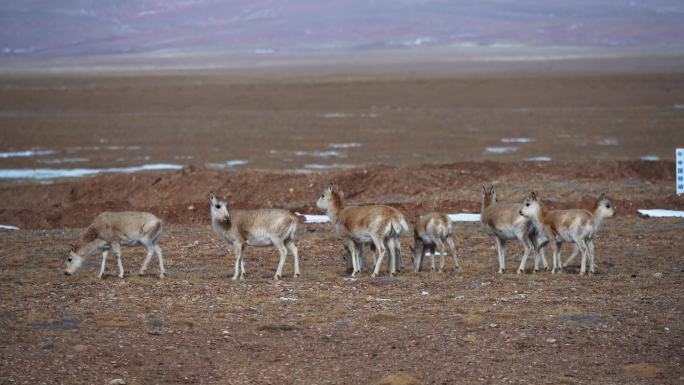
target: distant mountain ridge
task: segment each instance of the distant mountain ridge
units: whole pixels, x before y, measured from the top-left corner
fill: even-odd
[[[263,56],[276,53],[319,52],[436,46],[492,46],[503,45],[591,47],[595,48],[664,47],[681,44],[684,38],[684,3],[680,0],[627,1],[623,0],[572,0],[557,2],[540,0],[496,1],[467,0],[463,1],[361,0],[236,0],[230,1],[208,0],[121,0],[109,2],[86,0],[25,0],[0,4],[0,60],[21,57],[60,57],[144,53],[159,51],[189,52],[213,50]]]

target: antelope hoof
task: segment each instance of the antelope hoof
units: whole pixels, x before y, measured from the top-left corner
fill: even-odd
[[[539,273],[541,271],[538,269],[534,269],[533,272],[535,274]]]
[[[159,276],[160,279],[163,279],[165,277],[165,273],[160,273]]]
[[[122,273],[123,274],[119,274],[118,277],[123,279],[124,278],[124,274]]]
[[[376,273],[372,273],[371,276],[371,278],[373,278],[377,277],[377,274]]]
[[[294,276],[294,278],[296,278],[300,277],[300,273],[295,273]]]
[[[99,279],[103,279],[103,275],[101,274],[96,277]],[[65,272],[65,275],[71,275],[69,274]]]
[[[276,281],[280,279],[282,277],[278,274],[276,274],[273,279]]]
[[[498,274],[504,274],[504,273],[503,269],[499,269],[498,272]]]
[[[517,270],[517,274],[521,274],[525,272],[523,271],[525,270],[519,269]]]

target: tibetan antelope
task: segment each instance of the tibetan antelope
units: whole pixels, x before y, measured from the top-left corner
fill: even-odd
[[[553,272],[562,270],[560,259],[560,249],[563,242],[576,244],[582,254],[580,275],[585,275],[587,259],[589,261],[591,274],[595,273],[593,238],[600,220],[587,210],[578,209],[564,210],[547,210],[534,191],[524,199],[519,214],[531,219],[538,231],[546,233],[553,249]],[[612,216],[614,212],[612,208],[606,208],[605,216]]]
[[[140,275],[144,274],[153,254],[156,253],[159,261],[159,277],[163,279],[165,272],[161,250],[157,243],[163,232],[163,222],[152,214],[144,212],[103,212],[97,216],[89,226],[82,237],[81,242],[78,246],[72,246],[67,256],[65,274],[72,275],[81,267],[85,259],[97,253],[102,251],[102,260],[98,278],[102,278],[104,272],[109,251],[113,251],[117,258],[119,278],[124,278],[124,273],[121,257],[121,245],[128,246],[142,245],[146,249],[147,253],[139,273]]]
[[[542,233],[538,233],[529,218],[524,217],[519,213],[521,204],[517,203],[498,202],[496,191],[494,185],[487,189],[482,185],[481,190],[482,201],[481,212],[481,222],[483,231],[494,240],[499,262],[499,273],[503,273],[505,269],[505,243],[509,240],[519,240],[524,248],[524,254],[517,273],[523,273],[530,251],[535,251],[535,258],[534,273],[539,271],[539,260],[541,259],[545,269],[549,269],[541,247],[548,241]]]
[[[244,249],[246,245],[259,247],[274,246],[280,254],[280,260],[274,278],[276,280],[281,279],[288,249],[293,255],[294,261],[294,278],[300,275],[298,250],[294,242],[298,221],[296,216],[288,211],[280,209],[237,210],[229,209],[226,196],[221,200],[217,199],[213,191],[210,195],[210,212],[213,231],[232,246],[235,256],[235,270],[232,280],[243,279],[245,274],[244,261]]]
[[[431,256],[431,270],[435,271],[435,249],[439,248],[441,256],[439,272],[443,272],[445,264],[445,243],[448,245],[453,256],[455,269],[459,268],[458,260],[453,237],[453,224],[446,214],[432,212],[419,217],[414,227],[414,245],[412,249],[413,253],[412,261],[416,272],[421,271],[423,259],[428,248]]]
[[[601,226],[604,219],[610,217],[614,216],[614,206],[610,200],[605,194],[606,193],[601,193],[596,202],[592,210],[592,213],[596,221],[595,226],[595,236]],[[578,255],[580,251],[577,245],[573,243],[573,249],[572,253],[568,259],[563,263],[563,267],[567,267],[572,260]],[[593,238],[588,244],[589,247],[593,248]],[[594,264],[594,268],[596,267]]]
[[[352,267],[352,276],[356,276],[361,268],[360,255],[362,244],[372,242],[378,257],[371,277],[377,276],[384,257],[387,250],[389,250],[390,258],[390,275],[396,274],[397,262],[400,257],[397,252],[400,247],[400,235],[409,228],[402,213],[391,207],[383,205],[351,206],[346,206],[341,193],[331,184],[326,187],[317,201],[317,206],[321,209],[325,210],[330,219],[330,222],[338,237],[351,253]]]

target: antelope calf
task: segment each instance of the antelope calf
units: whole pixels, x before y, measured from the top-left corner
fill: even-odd
[[[520,210],[521,205],[517,203],[498,202],[496,190],[492,185],[489,190],[482,186],[481,191],[482,196],[481,221],[483,231],[494,240],[497,252],[499,264],[499,273],[503,273],[505,269],[505,243],[509,240],[519,240],[524,248],[524,254],[518,270],[519,274],[524,272],[525,266],[531,250],[535,251],[535,259],[534,272],[539,272],[539,259],[543,261],[544,268],[548,270],[548,265],[541,248],[548,240],[544,237],[543,233],[538,233],[533,225],[531,220],[521,215]]]
[[[163,279],[165,272],[161,250],[157,243],[163,232],[163,222],[152,214],[144,212],[132,212],[104,212],[98,215],[88,227],[83,236],[79,246],[72,246],[67,256],[65,274],[72,275],[82,266],[84,259],[102,251],[102,260],[98,278],[102,278],[105,268],[109,250],[113,251],[117,258],[119,277],[123,279],[124,273],[121,257],[121,245],[128,246],[142,245],[146,249],[147,253],[139,273],[140,275],[144,274],[153,254],[156,253],[159,261],[159,277]]]
[[[217,235],[233,246],[235,257],[235,270],[232,280],[243,279],[245,272],[243,256],[245,245],[260,247],[273,246],[280,252],[280,260],[274,277],[275,281],[281,278],[288,250],[294,255],[294,277],[300,276],[298,251],[294,241],[298,221],[296,216],[288,211],[279,209],[233,210],[229,209],[226,196],[221,200],[217,199],[213,192],[209,195],[212,226]]]
[[[441,256],[439,272],[443,272],[445,264],[445,243],[448,244],[454,260],[455,270],[459,267],[453,236],[453,225],[446,214],[432,212],[419,217],[414,227],[414,237],[413,256],[412,260],[416,272],[420,271],[422,267],[423,258],[428,248],[430,250],[431,260],[431,270],[435,271],[435,249],[439,248]]]
[[[377,276],[386,251],[389,249],[390,257],[390,275],[396,274],[398,257],[397,252],[400,247],[400,237],[401,233],[408,230],[408,226],[401,212],[391,207],[383,205],[353,206],[346,207],[341,193],[337,191],[333,185],[328,185],[323,191],[317,202],[319,208],[325,210],[336,233],[350,252],[352,263],[352,276],[356,276],[361,268],[361,262],[359,257],[363,243],[372,242],[377,254],[377,258],[372,276]]]
[[[537,193],[533,192],[524,199],[519,214],[531,219],[538,231],[543,232],[548,236],[554,253],[553,258],[553,272],[562,270],[560,259],[560,250],[563,242],[576,244],[582,254],[580,275],[585,275],[587,259],[590,262],[590,274],[595,273],[593,238],[602,218],[595,217],[590,211],[581,209],[561,210],[548,210],[537,197]],[[614,211],[608,202],[609,207],[605,207],[600,210],[606,210],[602,216],[612,216]]]
[[[601,226],[604,219],[610,217],[614,216],[614,206],[610,200],[605,194],[606,193],[601,193],[596,202],[592,210],[592,213],[596,221],[595,226],[595,235],[598,231]],[[580,251],[577,245],[573,243],[573,252],[563,265],[563,267],[567,267],[571,261],[575,258]],[[593,238],[587,245],[593,248]]]

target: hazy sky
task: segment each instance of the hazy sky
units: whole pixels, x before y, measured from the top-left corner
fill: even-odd
[[[684,0],[519,0],[503,1],[464,0],[460,1],[414,0],[188,0],[182,1],[160,0],[0,0],[0,58],[24,56],[65,56],[173,50],[177,51],[216,50],[268,55],[275,52],[290,52],[456,45],[468,46],[511,45],[605,47],[666,47],[680,45],[684,40]]]

